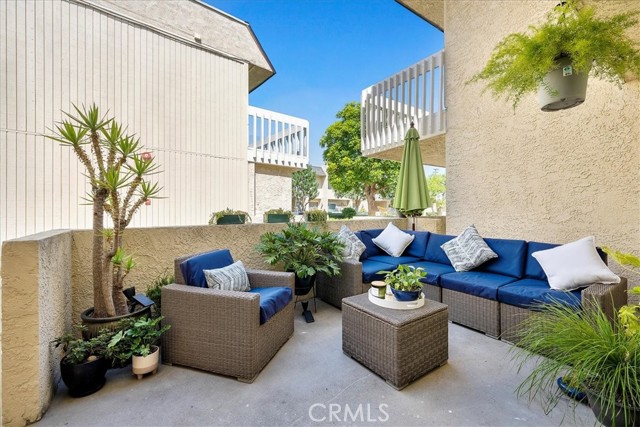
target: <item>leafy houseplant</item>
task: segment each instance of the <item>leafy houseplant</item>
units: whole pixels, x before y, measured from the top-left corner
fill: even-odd
[[[308,228],[305,223],[291,223],[279,233],[267,232],[262,235],[256,250],[265,256],[265,262],[271,265],[280,265],[287,271],[295,272],[295,296],[307,295],[314,286],[317,273],[320,272],[329,276],[340,275],[339,263],[343,260],[342,252],[345,245],[331,232]],[[313,317],[307,309],[308,302],[302,301],[303,313],[308,322],[313,322]]]
[[[228,208],[220,211],[213,212],[210,216],[209,225],[213,225],[217,224],[221,225],[226,224],[244,224],[247,219],[251,222],[251,218],[247,212],[239,210],[235,210]]]
[[[379,271],[378,274],[385,274],[385,283],[389,285],[395,297],[399,301],[412,301],[417,300],[424,285],[421,281],[426,275],[425,270],[421,267],[417,267],[402,264],[392,271]]]
[[[293,217],[292,212],[288,210],[284,210],[281,208],[276,209],[271,209],[265,212],[264,216],[267,223],[286,223],[290,222]]]
[[[592,7],[580,7],[579,0],[567,0],[557,6],[547,14],[545,22],[538,26],[529,26],[529,33],[514,33],[507,36],[497,45],[483,70],[473,76],[469,82],[486,81],[487,88],[497,97],[504,97],[513,102],[514,109],[526,94],[540,91],[541,100],[546,94],[558,96],[558,87],[550,81],[561,82],[564,76],[575,74],[585,76],[591,73],[594,77],[622,84],[627,71],[640,77],[640,52],[632,39],[625,35],[625,31],[638,23],[637,11],[618,14],[609,18],[597,18]],[[558,104],[557,109],[551,104],[545,111],[566,108],[577,105],[584,100],[575,99],[574,105],[570,105],[570,100],[566,100],[564,105]],[[559,78],[551,77],[547,80],[547,74],[561,67]],[[586,91],[586,79],[583,85]]]
[[[60,336],[53,341],[56,347],[62,347],[65,354],[60,362],[61,377],[68,389],[68,393],[73,397],[82,397],[98,391],[105,384],[105,375],[109,366],[106,358],[107,346],[112,334],[108,331],[101,331],[98,335],[88,340],[76,337],[70,333]]]
[[[135,265],[133,258],[124,251],[122,238],[125,228],[129,225],[135,213],[146,201],[157,197],[160,190],[157,183],[151,183],[148,178],[157,172],[157,167],[154,163],[153,158],[143,155],[139,139],[125,133],[125,129],[112,118],[101,115],[97,106],[81,109],[74,105],[75,115],[65,113],[68,118],[56,125],[55,135],[48,137],[72,149],[86,169],[86,175],[89,179],[91,188],[86,200],[93,206],[92,271],[94,306],[91,314],[96,318],[106,318],[128,314],[128,308],[126,300],[122,292],[124,280]],[[113,225],[111,229],[105,229],[105,211],[110,217]]]

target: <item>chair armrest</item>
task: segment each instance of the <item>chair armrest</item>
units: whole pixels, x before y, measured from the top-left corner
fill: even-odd
[[[595,284],[590,286],[582,291],[582,298],[583,302],[590,301],[601,307],[604,313],[610,318],[612,318],[616,315],[617,311],[622,305],[626,304],[627,298],[627,279],[622,276],[619,284]]]
[[[318,296],[325,301],[337,307],[341,307],[341,302],[343,298],[361,294],[367,291],[368,285],[363,284],[362,279],[362,263],[356,260],[348,259],[339,264],[341,271],[340,275],[336,276],[328,276],[325,274],[319,274],[317,278],[317,288]]]
[[[162,300],[162,314],[168,324],[180,323],[195,328],[208,325],[212,328],[221,328],[223,324],[231,322],[240,327],[246,328],[247,333],[259,326],[259,295],[255,293],[234,291],[228,291],[175,284],[171,284],[163,287],[161,292]]]
[[[256,270],[248,269],[246,270],[250,283],[252,287],[289,287],[292,291],[292,295],[295,288],[295,274],[291,272],[281,272],[262,270]]]

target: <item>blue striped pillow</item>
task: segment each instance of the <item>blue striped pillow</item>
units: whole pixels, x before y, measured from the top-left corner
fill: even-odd
[[[237,291],[250,291],[250,285],[248,277],[242,261],[238,261],[230,265],[222,268],[203,271],[208,287],[213,289]]]

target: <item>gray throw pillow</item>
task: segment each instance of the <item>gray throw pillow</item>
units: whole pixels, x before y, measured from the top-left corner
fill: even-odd
[[[207,282],[208,287],[214,289],[238,291],[250,291],[250,285],[248,277],[242,261],[238,261],[230,265],[222,268],[209,270],[203,270],[203,273]]]
[[[480,235],[473,224],[464,230],[459,236],[445,243],[441,247],[446,254],[455,270],[459,272],[472,270],[489,260],[498,257],[496,253],[492,251]]]
[[[338,239],[345,244],[345,247],[342,254],[345,259],[351,259],[358,260],[362,254],[366,249],[366,247],[362,241],[345,225],[343,225],[337,234]]]

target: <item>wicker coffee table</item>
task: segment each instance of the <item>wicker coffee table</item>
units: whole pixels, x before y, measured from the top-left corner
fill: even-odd
[[[448,318],[447,305],[429,300],[421,307],[414,310],[396,310],[377,306],[370,302],[367,294],[363,294],[342,299],[342,322],[343,350],[345,354],[353,358],[386,380],[388,384],[397,389],[405,388],[409,383],[430,371],[446,363],[448,359]]]

